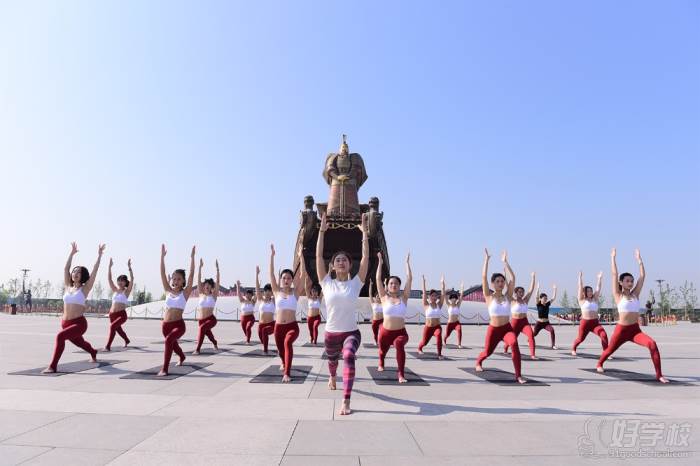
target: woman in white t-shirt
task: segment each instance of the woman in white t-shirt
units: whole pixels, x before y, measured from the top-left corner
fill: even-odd
[[[359,295],[368,271],[369,259],[368,227],[366,214],[362,218],[362,223],[358,226],[362,231],[362,255],[358,272],[354,277],[350,276],[352,262],[350,254],[344,251],[335,251],[330,262],[330,271],[335,273],[334,279],[327,270],[323,255],[324,251],[324,236],[328,227],[325,215],[321,219],[316,252],[316,267],[326,306],[327,317],[324,340],[330,376],[328,385],[331,390],[336,390],[336,373],[339,359],[342,353],[343,363],[344,401],[339,412],[340,416],[350,414],[350,398],[355,375],[355,356],[361,341],[361,335],[357,325],[356,315],[359,302]]]

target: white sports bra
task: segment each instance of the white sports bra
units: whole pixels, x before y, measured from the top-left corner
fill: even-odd
[[[440,318],[441,316],[441,308],[439,307],[433,307],[429,305],[427,306],[426,306],[424,310],[426,319],[427,318]]]
[[[308,306],[309,310],[315,309],[313,310],[319,310],[321,305],[320,300],[308,300]]]
[[[372,311],[377,314],[382,314],[383,312],[383,307],[381,303],[375,303],[377,302],[373,303],[372,304]]]
[[[627,297],[623,296],[620,300],[617,305],[618,312],[638,313],[640,308],[640,303],[637,298],[629,299]]]
[[[495,317],[504,316],[510,316],[510,304],[507,299],[500,303],[494,298],[492,298],[490,303],[488,306],[488,310],[489,316]]]
[[[514,301],[511,306],[511,313],[514,314],[523,314],[527,313],[528,309],[528,308],[527,304]]]
[[[68,304],[85,305],[86,298],[83,292],[82,287],[72,292],[69,292],[69,289],[66,289],[64,294],[63,299],[64,304]]]
[[[121,292],[118,292],[113,294],[112,301],[114,303],[128,305],[129,301],[125,294]]]
[[[202,295],[199,299],[199,307],[202,308],[214,308],[216,303],[216,299],[211,295]]]
[[[293,292],[286,296],[281,292],[275,293],[276,302],[276,306],[277,310],[292,310],[296,311],[297,307],[297,299]]]
[[[171,309],[175,309],[184,310],[186,305],[187,301],[184,296],[184,292],[181,291],[177,296],[174,296],[170,293],[167,294],[166,301],[166,308]]]
[[[391,303],[387,297],[382,306],[383,312],[384,317],[398,317],[405,318],[407,309],[406,305],[402,299],[397,303]]]
[[[598,310],[598,303],[586,300],[585,300],[580,302],[580,307],[582,312],[597,312]]]
[[[260,313],[274,313],[275,311],[275,305],[274,301],[264,302],[264,300],[260,306]]]
[[[254,303],[248,302],[243,302],[241,305],[241,313],[244,315],[250,314],[254,313],[254,309],[255,307]]]
[[[460,313],[460,307],[448,306],[447,310],[449,315],[459,315]]]

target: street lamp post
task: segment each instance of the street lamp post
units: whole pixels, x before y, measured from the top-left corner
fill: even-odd
[[[664,301],[663,296],[662,283],[666,280],[662,279],[656,279],[658,280],[654,280],[658,283],[659,291],[659,305],[662,322],[662,324],[666,324],[665,323],[663,308],[663,303]]]

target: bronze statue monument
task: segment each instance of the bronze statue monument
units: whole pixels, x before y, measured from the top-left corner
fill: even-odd
[[[368,204],[359,204],[358,190],[368,178],[362,157],[357,153],[350,153],[345,135],[343,135],[339,152],[327,154],[323,176],[330,188],[328,203],[316,203],[317,212],[313,209],[314,198],[308,194],[304,199],[304,210],[301,211],[300,224],[294,255],[294,270],[298,270],[299,264],[298,252],[301,247],[305,262],[305,266],[311,280],[316,283],[317,279],[315,262],[316,244],[321,215],[326,215],[329,228],[325,235],[324,258],[328,262],[332,254],[341,249],[351,254],[353,274],[357,273],[361,256],[361,233],[357,226],[362,222],[362,216],[368,216],[370,251],[370,267],[365,285],[360,296],[367,296],[369,278],[375,281],[377,262],[377,252],[382,252],[384,259],[384,269],[381,274],[385,278],[389,276],[389,260],[386,242],[383,230],[383,212],[379,212],[379,198],[370,197]]]

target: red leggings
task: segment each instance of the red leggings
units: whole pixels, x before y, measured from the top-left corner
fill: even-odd
[[[553,326],[547,321],[545,322],[538,321],[535,326],[534,329],[533,337],[536,337],[539,332],[543,329],[547,330],[550,333],[551,345],[553,348],[555,345],[555,334]]]
[[[405,346],[410,338],[405,328],[397,330],[388,330],[382,325],[380,328],[378,338],[379,351],[380,367],[384,367],[385,363],[385,359],[387,352],[392,345],[396,348],[396,356],[398,367],[398,377],[404,377],[405,362],[406,358],[405,353]]]
[[[531,356],[535,358],[535,345],[534,336],[532,328],[529,324],[527,317],[520,318],[511,318],[510,324],[517,338],[521,332],[527,336]],[[504,343],[504,351],[507,352],[509,347],[508,343]]]
[[[268,352],[269,336],[274,332],[275,322],[274,320],[269,322],[265,323],[258,322],[258,333],[259,339],[263,345],[263,349],[266,354]]]
[[[195,351],[199,352],[203,343],[205,336],[212,342],[215,347],[218,347],[218,344],[211,330],[217,323],[216,316],[212,315],[204,319],[200,319],[199,321],[198,343]]]
[[[503,326],[495,327],[489,324],[486,333],[484,350],[480,354],[477,360],[477,365],[481,365],[486,358],[491,355],[500,341],[504,341],[511,348],[512,354],[512,360],[516,378],[521,376],[521,357],[516,335],[513,331],[511,324],[508,323]]]
[[[378,344],[378,336],[381,324],[383,323],[384,319],[382,318],[383,319],[372,320],[371,326],[373,334],[375,345]]]
[[[437,352],[440,357],[442,350],[442,330],[441,325],[437,324],[439,325],[430,327],[426,325],[424,326],[422,338],[418,346],[418,350],[422,351],[423,347],[428,344],[428,343],[433,336],[435,336],[437,341]]]
[[[606,350],[608,346],[608,340],[607,335],[603,327],[599,322],[599,319],[595,318],[596,319],[581,319],[579,326],[578,335],[572,346],[572,351],[576,351],[577,347],[584,341],[589,332],[592,332],[600,338],[603,350]]]
[[[181,319],[176,321],[162,321],[162,333],[165,338],[164,358],[164,362],[162,370],[167,374],[173,350],[178,355],[181,361],[184,361],[185,357],[184,353],[178,343],[178,339],[185,334],[186,328],[184,320]]]
[[[274,333],[275,341],[282,364],[284,365],[284,375],[289,376],[291,371],[293,356],[293,342],[298,338],[300,331],[297,321],[285,324],[276,323],[274,327]]]
[[[608,347],[604,350],[599,359],[597,366],[601,367],[607,358],[619,348],[624,343],[630,341],[642,346],[646,346],[649,350],[656,374],[657,379],[662,377],[660,352],[655,341],[648,335],[641,331],[638,323],[627,325],[622,325],[618,323],[615,328]]]
[[[67,340],[82,349],[91,354],[91,357],[96,357],[97,352],[82,336],[87,330],[88,325],[85,317],[82,316],[77,318],[69,320],[61,320],[61,325],[62,329],[56,336],[56,342],[52,360],[49,367],[56,372],[58,363],[65,348],[65,341]]]
[[[255,318],[254,314],[245,314],[240,316],[240,323],[246,339],[246,342],[250,342],[253,327],[255,322]]]
[[[321,322],[321,318],[320,314],[316,316],[307,317],[307,325],[309,330],[311,342],[312,343],[316,344],[317,342],[319,330],[319,326]]]
[[[111,346],[116,334],[118,334],[125,342],[127,345],[131,342],[122,328],[122,326],[127,320],[127,314],[126,310],[121,310],[123,311],[111,312],[109,313],[110,327],[108,339],[107,343],[105,347],[107,350],[111,350]]]
[[[452,322],[448,322],[446,330],[444,340],[445,345],[452,331],[456,330],[458,342],[458,346],[461,346],[462,340],[462,327],[460,321],[456,321]]]

